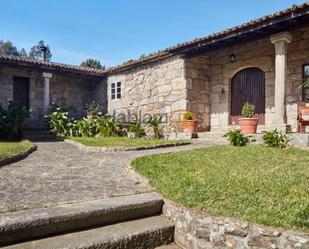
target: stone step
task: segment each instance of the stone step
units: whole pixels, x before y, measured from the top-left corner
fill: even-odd
[[[158,249],[180,249],[180,247],[179,247],[175,244],[168,244],[170,245],[165,245],[155,248]]]
[[[96,248],[105,249],[152,249],[162,245],[172,243],[174,236],[174,226],[167,218],[159,216],[155,216],[153,217],[145,218],[137,220],[124,222],[112,225],[66,234],[56,236],[22,243],[4,247],[4,249],[82,249],[92,249]]]
[[[66,204],[48,208],[33,209],[8,213],[4,213],[0,214],[0,245],[7,245],[22,240],[26,240],[59,233],[70,232],[95,226],[115,223],[138,218],[156,215],[161,213],[163,202],[162,198],[157,194],[153,192],[100,200],[96,200],[72,204]]]
[[[45,129],[24,129],[23,132],[23,137],[31,141],[62,141],[64,140],[60,137],[54,134],[51,134],[49,130]]]

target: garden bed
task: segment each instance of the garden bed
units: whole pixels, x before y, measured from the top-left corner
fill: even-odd
[[[31,143],[31,142],[27,140],[22,140],[24,141],[10,142],[0,142],[0,166],[1,166],[24,159],[26,157],[32,152],[36,149],[36,146]]]
[[[283,149],[270,148],[260,145],[242,147],[221,146],[194,150],[185,152],[146,156],[138,158],[132,161],[132,166],[140,173],[148,178],[153,186],[165,197],[186,207],[205,212],[211,215],[239,218],[255,223],[263,225],[308,232],[309,228],[309,152],[293,148]]]
[[[70,137],[66,139],[66,142],[76,145],[81,149],[87,151],[119,151],[141,150],[159,148],[184,145],[191,144],[187,141],[177,140],[151,139],[147,139],[141,138],[137,139],[133,139],[125,137]]]

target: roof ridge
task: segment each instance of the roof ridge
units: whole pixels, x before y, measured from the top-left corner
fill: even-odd
[[[69,69],[82,72],[91,72],[95,73],[99,75],[101,74],[103,75],[106,71],[107,70],[98,69],[87,67],[83,67],[81,66],[68,64],[50,61],[38,60],[31,59],[26,57],[19,56],[5,55],[0,55],[0,59],[2,59],[12,61],[23,62],[35,65],[49,66],[57,68]]]

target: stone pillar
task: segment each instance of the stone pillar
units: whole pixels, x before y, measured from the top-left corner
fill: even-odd
[[[52,74],[51,73],[43,72],[42,75],[42,77],[44,81],[44,94],[43,99],[44,103],[43,107],[44,105],[43,111],[44,109],[44,116],[48,115],[49,113],[50,102],[49,95],[49,87],[50,79],[52,76]]]
[[[285,110],[285,99],[286,79],[287,57],[287,44],[292,41],[292,37],[290,33],[286,32],[282,32],[270,36],[271,41],[275,46],[275,124],[278,129],[282,131],[286,131]]]

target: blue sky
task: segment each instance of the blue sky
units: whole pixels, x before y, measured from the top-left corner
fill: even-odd
[[[19,48],[23,47],[27,50],[34,44],[42,39],[51,47],[53,55],[52,61],[73,64],[79,64],[83,60],[89,57],[99,59],[104,64],[108,66],[116,65],[128,60],[136,58],[142,54],[146,54],[186,41],[234,26],[250,20],[291,6],[305,1],[288,0],[173,0],[43,0],[12,0],[1,2],[0,29],[0,39],[10,40]]]

